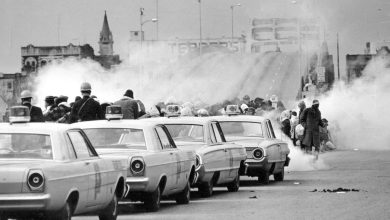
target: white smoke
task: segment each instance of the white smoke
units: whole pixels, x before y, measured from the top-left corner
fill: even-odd
[[[166,59],[162,61],[155,57],[149,57],[139,52],[139,58],[118,66],[109,71],[104,69],[96,62],[86,59],[81,60],[67,59],[59,63],[53,63],[48,65],[40,71],[36,79],[34,91],[39,100],[39,105],[43,106],[44,97],[50,95],[67,95],[72,102],[75,96],[79,95],[79,85],[85,81],[92,83],[92,93],[97,96],[100,101],[109,101],[113,102],[121,98],[127,89],[132,89],[136,99],[140,99],[149,106],[168,99],[172,99],[181,102],[192,101],[195,105],[202,104],[214,104],[225,100],[243,96],[248,93],[253,99],[257,96],[265,98],[265,91],[271,83],[273,71],[278,68],[281,62],[274,63],[273,60],[277,58],[286,60],[280,74],[290,77],[298,74],[295,56],[275,53],[263,54],[237,54],[222,52],[208,52],[200,58],[185,57],[178,59]],[[292,85],[293,91],[283,91],[286,95],[296,96],[299,85],[299,78]]]
[[[320,98],[320,109],[322,113],[322,117],[328,119],[331,132],[337,147],[351,149],[385,149],[389,150],[390,134],[388,127],[390,123],[390,114],[388,114],[390,106],[390,70],[389,66],[390,62],[388,57],[377,57],[368,64],[363,73],[362,77],[355,80],[350,84],[346,84],[342,82],[337,83],[328,95]]]

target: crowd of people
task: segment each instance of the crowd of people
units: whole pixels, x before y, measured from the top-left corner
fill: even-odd
[[[299,143],[300,147],[304,152],[309,153],[313,152],[314,147],[314,154],[317,160],[320,152],[337,149],[333,143],[332,137],[329,131],[328,126],[328,121],[326,118],[322,118],[321,113],[319,109],[319,104],[320,104],[318,100],[313,100],[311,107],[307,108],[304,101],[300,101],[298,104],[298,112],[291,110],[286,110],[281,113],[280,117],[281,129],[283,133],[290,137],[295,147]]]
[[[224,102],[216,104],[196,110],[193,104],[189,102],[182,104],[180,108],[173,106],[173,111],[179,112],[180,116],[197,116],[202,117],[212,115],[221,115],[225,114],[224,109],[227,105],[238,105],[241,114],[250,115],[257,115],[261,116],[271,112],[280,114],[278,119],[283,133],[290,137],[295,147],[299,144],[303,151],[310,153],[314,147],[314,153],[317,158],[320,151],[331,150],[335,149],[332,139],[328,129],[328,123],[327,119],[321,117],[318,100],[314,100],[311,107],[307,108],[304,101],[298,102],[298,111],[290,110],[286,110],[282,102],[274,102],[257,97],[251,101],[250,96],[246,95],[241,99],[225,100]],[[105,118],[105,111],[108,105],[116,105],[121,107],[124,119],[137,119],[153,117],[161,117],[167,115],[171,109],[166,108],[178,103],[167,102],[167,103],[162,102],[152,106],[147,111],[142,101],[135,99],[133,91],[129,89],[124,92],[123,97],[112,103],[99,103],[97,96],[91,95],[92,87],[90,83],[85,82],[80,85],[81,96],[76,96],[74,102],[68,103],[68,97],[63,95],[57,96],[45,96],[45,109],[42,111],[39,107],[31,105],[32,97],[31,91],[26,90],[21,93],[21,100],[23,105],[30,109],[31,122],[45,122],[72,123],[83,121],[100,120]]]

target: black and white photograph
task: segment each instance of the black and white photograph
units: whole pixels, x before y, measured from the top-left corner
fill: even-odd
[[[390,49],[390,0],[0,0],[0,220],[253,220],[257,219],[374,220],[390,220],[390,128]]]

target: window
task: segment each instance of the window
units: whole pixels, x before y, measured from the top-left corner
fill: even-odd
[[[102,148],[125,148],[142,150],[146,150],[146,144],[143,129],[119,128],[92,128],[90,129],[85,129],[84,131],[87,136],[95,149]]]
[[[270,121],[268,120],[267,122],[270,135],[270,138],[276,138],[275,133],[274,133],[272,125]]]
[[[226,122],[221,122],[219,123],[221,127],[223,133],[227,141],[229,141],[246,138],[255,138],[264,137],[263,131],[262,128],[261,123],[257,122],[234,121],[224,121]]]
[[[216,122],[213,122],[212,125],[212,129],[215,135],[216,141],[218,143],[224,142],[222,139],[222,137],[219,130]]]
[[[203,127],[202,125],[184,124],[168,124],[164,126],[166,126],[174,141],[193,142],[204,142],[204,134]]]
[[[0,136],[0,158],[16,158],[39,159],[53,159],[51,140],[49,135],[39,134],[33,134],[11,133],[2,133]]]
[[[156,129],[155,129],[157,133],[161,143],[162,147],[162,149],[168,149],[173,148],[166,133],[163,129],[162,127],[156,127]]]
[[[12,86],[13,88],[12,83],[13,82],[7,82],[7,88],[8,90],[12,90]]]
[[[82,159],[90,158],[91,157],[95,156],[91,151],[89,148],[87,143],[81,133],[77,131],[68,132],[68,135],[76,153],[77,158]]]

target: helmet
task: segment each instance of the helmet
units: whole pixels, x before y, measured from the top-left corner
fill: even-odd
[[[199,109],[197,112],[198,117],[205,117],[209,116],[209,112],[205,109]]]
[[[249,95],[245,95],[243,98],[243,100],[250,100],[250,99]]]
[[[29,90],[25,90],[21,92],[21,99],[30,98],[32,98],[32,95],[30,91]]]
[[[80,87],[80,91],[89,91],[93,88],[91,88],[91,84],[87,82],[83,82]]]

